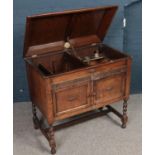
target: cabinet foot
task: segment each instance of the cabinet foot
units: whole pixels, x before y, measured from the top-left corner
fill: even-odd
[[[126,124],[122,124],[122,128],[126,128]]]
[[[126,128],[127,120],[128,122],[127,109],[127,100],[124,100],[123,107],[123,115],[121,120],[122,122],[122,128]]]
[[[51,153],[52,155],[56,154],[56,145],[55,141],[54,134],[53,126],[50,126],[48,133],[49,137],[49,144],[51,148]]]
[[[55,148],[51,148],[51,154],[54,155],[56,154],[56,149]]]

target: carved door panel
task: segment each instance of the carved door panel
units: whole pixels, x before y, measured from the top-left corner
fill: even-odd
[[[117,71],[116,72],[110,73],[109,74],[109,75],[102,74],[96,75],[96,77],[94,81],[93,89],[94,93],[94,104],[104,104],[110,102],[108,101],[112,102],[112,101],[120,98],[124,96],[125,88],[125,74],[123,72]]]
[[[54,105],[55,115],[58,116],[65,114],[68,114],[68,116],[72,113],[79,111],[88,107],[91,105],[89,96],[90,94],[90,77],[85,77],[87,78],[82,78],[71,81],[61,83],[54,85],[53,86],[53,101]]]

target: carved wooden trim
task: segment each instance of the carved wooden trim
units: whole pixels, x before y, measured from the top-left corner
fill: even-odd
[[[93,80],[97,80],[101,79],[112,76],[124,73],[127,71],[126,68],[125,66],[125,68],[114,70],[110,72],[100,73],[95,74],[90,78]]]
[[[71,85],[77,86],[78,85],[82,85],[80,84],[86,82],[90,80],[90,76],[86,76],[88,77],[83,77],[76,79],[63,82],[56,84],[52,84],[52,88],[55,92],[55,90],[63,88],[68,86],[69,87],[73,86]]]

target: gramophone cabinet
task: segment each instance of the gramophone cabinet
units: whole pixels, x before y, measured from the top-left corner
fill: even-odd
[[[118,116],[122,123],[122,127],[125,128],[127,121],[127,101],[129,97],[130,85],[131,63],[131,57],[124,53],[109,46],[104,43],[104,39],[110,25],[118,7],[116,6],[109,6],[107,7],[91,8],[44,14],[31,16],[27,17],[26,22],[26,27],[24,47],[24,52],[23,56],[26,64],[30,95],[32,103],[33,119],[35,129],[40,129],[49,142],[52,154],[56,154],[56,145],[54,137],[54,131],[68,124],[76,123],[80,120],[85,120],[89,118],[100,116],[112,112]],[[110,105],[122,100],[123,102],[123,110],[122,114],[115,110],[115,109]],[[42,124],[43,121],[37,116],[37,110],[39,110],[44,118],[48,123],[48,127],[44,128]],[[68,122],[56,123],[67,119],[72,119]]]

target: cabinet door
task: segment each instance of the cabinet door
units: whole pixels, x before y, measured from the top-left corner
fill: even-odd
[[[67,113],[67,117],[71,115],[74,115],[74,113],[78,113],[76,112],[86,108],[90,106],[90,97],[89,99],[90,91],[90,77],[85,77],[87,78],[82,78],[70,81],[57,84],[53,85],[53,100],[55,112],[55,116],[61,116],[65,114],[66,115]]]
[[[96,75],[96,80],[94,80],[93,91],[94,89],[94,104],[106,104],[110,103],[114,101],[120,100],[124,95],[125,91],[125,74],[120,72],[113,72],[110,76],[110,72],[107,76],[105,75],[104,77],[104,74]]]

